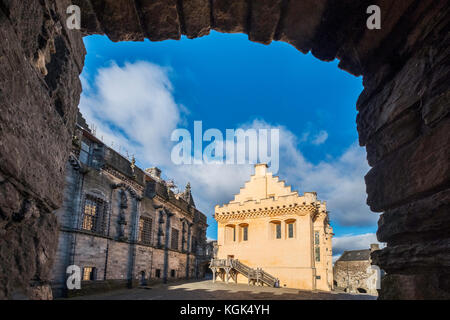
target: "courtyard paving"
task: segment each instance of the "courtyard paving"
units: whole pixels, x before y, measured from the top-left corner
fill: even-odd
[[[71,299],[92,300],[375,300],[377,297],[364,294],[350,294],[342,292],[336,292],[304,291],[296,289],[263,287],[259,286],[249,286],[245,284],[226,283],[220,282],[213,283],[212,280],[181,282],[165,284],[159,284],[144,288],[125,289],[92,295],[73,298]]]

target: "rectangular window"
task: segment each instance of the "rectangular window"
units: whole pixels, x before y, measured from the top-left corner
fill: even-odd
[[[288,226],[288,237],[290,238],[294,238],[294,223],[289,223]]]
[[[83,213],[82,229],[99,233],[104,233],[104,224],[103,226],[104,215],[106,207],[105,203],[102,199],[93,197],[89,195],[86,195]]]
[[[178,250],[178,241],[179,233],[177,229],[172,228],[171,237],[171,248],[175,250]]]
[[[194,237],[190,238],[192,239],[191,252],[195,253],[197,249],[197,239]]]
[[[161,274],[161,270],[160,269],[156,269],[155,272],[155,276],[156,278],[160,278]]]
[[[315,247],[315,260],[318,262],[320,262],[320,247]]]
[[[95,280],[96,267],[84,267],[83,270],[83,281],[90,281]]]
[[[319,232],[317,231],[315,231],[315,245],[319,245],[320,243]]]
[[[281,239],[281,224],[277,223],[279,224],[276,224],[276,239]]]
[[[141,217],[139,221],[139,230],[138,241],[145,244],[151,244],[151,233],[152,223],[152,219],[147,217]]]
[[[244,226],[243,229],[243,241],[248,241],[248,226]]]
[[[175,277],[176,273],[176,272],[173,268],[170,273],[170,275],[173,279]]]
[[[236,228],[233,228],[233,241],[236,241]]]
[[[80,151],[79,160],[84,164],[89,164],[90,156],[90,145],[88,142],[84,141],[81,142],[81,147]]]

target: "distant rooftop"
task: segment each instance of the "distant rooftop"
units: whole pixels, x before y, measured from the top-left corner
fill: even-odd
[[[344,251],[343,255],[336,261],[362,261],[369,260],[371,251],[370,249],[365,249],[364,250],[360,250]]]

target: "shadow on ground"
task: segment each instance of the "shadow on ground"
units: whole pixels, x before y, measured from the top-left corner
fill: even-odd
[[[151,287],[141,288],[125,289],[98,294],[73,298],[71,299],[92,300],[375,300],[377,297],[363,294],[352,294],[337,292],[302,291],[297,289],[250,286],[243,284],[227,283],[218,282],[214,283],[210,280],[205,280],[201,281],[188,281],[165,284],[159,284]]]

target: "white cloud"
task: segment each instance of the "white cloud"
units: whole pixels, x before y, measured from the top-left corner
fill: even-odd
[[[91,90],[83,93],[80,103],[80,109],[88,122],[96,124],[98,137],[103,136],[105,142],[110,145],[113,141],[116,148],[120,145],[129,149],[141,162],[156,163],[163,166],[169,164],[170,158],[170,134],[174,130],[181,120],[182,106],[177,105],[173,97],[173,88],[168,76],[169,70],[147,62],[137,62],[132,64],[127,62],[123,67],[113,64],[109,67],[98,70],[93,86],[97,90]]]
[[[326,131],[322,130],[314,137],[314,138],[311,143],[315,145],[320,145],[324,143],[328,138],[328,133]]]
[[[81,111],[90,124],[96,124],[98,137],[102,136],[108,145],[114,140],[114,147],[117,151],[119,145],[128,148],[129,153],[135,155],[139,164],[144,167],[157,166],[163,169],[164,175],[175,180],[182,190],[188,180],[192,186],[197,207],[205,213],[210,221],[216,204],[222,204],[230,201],[248,179],[253,170],[253,165],[223,165],[213,164],[177,166],[171,162],[170,153],[174,142],[170,141],[171,134],[174,129],[187,126],[183,115],[189,112],[188,108],[176,103],[173,94],[174,90],[168,76],[170,70],[148,62],[137,62],[132,64],[127,62],[122,68],[115,64],[99,70],[88,91],[83,92],[80,104]],[[284,126],[270,124],[260,119],[239,126],[244,129],[276,128],[280,130],[280,165],[279,176],[301,193],[308,191],[316,191],[320,199],[327,200],[331,219],[343,226],[357,226],[374,225],[379,216],[370,212],[366,204],[364,177],[369,168],[366,161],[364,149],[359,147],[356,143],[348,147],[342,155],[336,158],[330,158],[317,164],[312,163],[306,159],[299,149],[299,145],[306,136],[299,138]],[[329,134],[323,130],[315,136],[314,141],[324,143]]]

